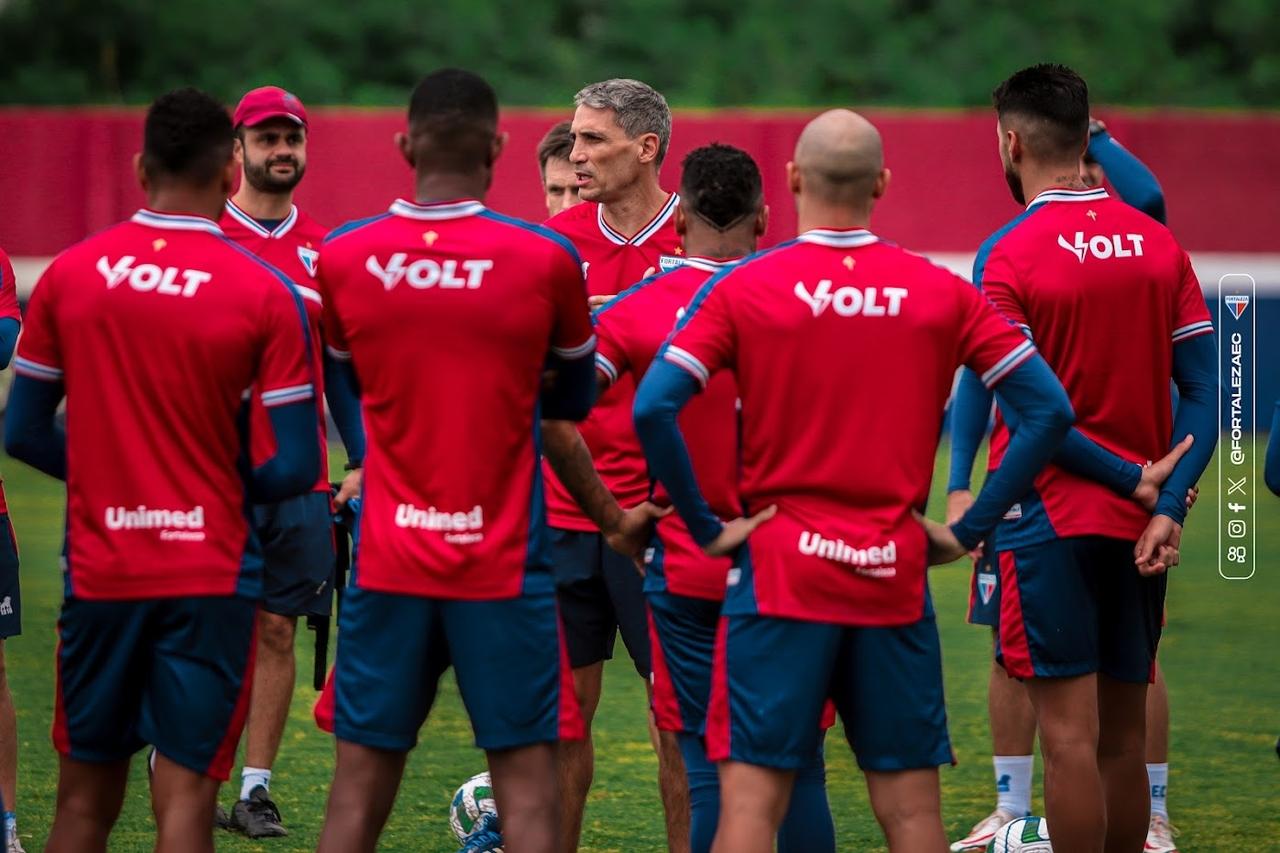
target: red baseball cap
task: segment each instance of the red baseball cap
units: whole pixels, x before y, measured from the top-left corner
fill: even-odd
[[[235,109],[232,124],[237,127],[242,126],[253,127],[273,118],[282,117],[289,119],[304,127],[308,124],[306,110],[298,97],[280,87],[266,86],[252,90],[244,95]]]

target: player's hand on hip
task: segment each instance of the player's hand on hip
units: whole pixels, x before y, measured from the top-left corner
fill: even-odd
[[[717,537],[709,543],[703,546],[703,551],[709,556],[717,557],[730,555],[746,542],[752,532],[761,525],[773,518],[777,511],[777,505],[771,505],[749,517],[740,517],[726,523]]]
[[[1135,563],[1140,574],[1147,576],[1159,575],[1180,562],[1180,542],[1182,527],[1170,517],[1156,514],[1151,520],[1135,545]]]
[[[344,478],[334,499],[334,505],[339,510],[345,507],[349,500],[360,497],[362,486],[362,468],[356,468],[348,473]]]
[[[649,501],[645,501],[621,513],[615,526],[603,532],[606,543],[615,551],[632,559],[643,573],[643,555],[651,540],[656,521],[672,512],[672,507],[662,508]]]
[[[593,311],[597,309],[615,298],[616,294],[608,294],[606,295],[596,295],[588,297],[588,303],[589,309]]]
[[[961,519],[974,503],[975,498],[971,491],[966,489],[951,491],[947,496],[945,516],[947,525],[953,524]],[[968,553],[975,561],[982,558],[984,543],[980,543]]]
[[[1139,483],[1130,496],[1148,511],[1155,509],[1163,484],[1171,475],[1178,462],[1190,448],[1194,440],[1194,436],[1188,435],[1176,445],[1162,458],[1143,467]],[[1188,501],[1194,504],[1194,499],[1189,494]]]
[[[912,514],[917,521],[924,528],[927,539],[927,559],[929,565],[939,565],[952,562],[965,554],[967,549],[959,541],[949,525],[942,524],[927,518],[913,509]]]

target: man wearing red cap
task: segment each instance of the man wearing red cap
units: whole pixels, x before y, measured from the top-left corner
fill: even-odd
[[[277,503],[253,506],[253,522],[265,557],[264,596],[259,614],[255,672],[250,703],[240,797],[231,811],[229,826],[254,838],[286,835],[278,810],[269,795],[270,771],[278,752],[295,682],[294,639],[298,615],[328,615],[332,592],[330,582],[334,559],[323,403],[317,392],[317,418],[322,456],[319,477],[312,492]],[[327,231],[293,204],[293,193],[305,173],[308,118],[301,100],[283,89],[269,85],[247,92],[234,112],[235,154],[242,171],[239,189],[227,202],[220,223],[227,236],[284,272],[292,280],[308,312],[314,373],[318,387],[322,374],[320,330],[321,300],[313,285],[318,251]],[[250,453],[253,460],[272,455],[274,442],[266,412],[256,388],[250,403]],[[352,474],[350,488],[358,481],[358,471]]]

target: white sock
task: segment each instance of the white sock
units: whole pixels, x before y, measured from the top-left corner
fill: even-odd
[[[1168,772],[1168,763],[1146,764],[1150,785],[1151,813],[1168,819],[1167,802]]]
[[[242,786],[240,796],[240,800],[248,800],[253,789],[258,786],[269,789],[269,784],[272,773],[270,769],[245,766],[242,771]]]
[[[1016,756],[996,756],[993,759],[998,800],[997,808],[1017,817],[1029,815],[1031,810],[1031,788],[1034,760],[1034,755]]]

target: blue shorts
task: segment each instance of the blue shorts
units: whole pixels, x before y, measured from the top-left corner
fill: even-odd
[[[1000,574],[995,550],[990,544],[992,538],[989,537],[981,558],[975,561],[971,577],[968,622],[975,625],[982,625],[995,628],[999,625],[1000,602]]]
[[[316,710],[317,721],[340,739],[376,749],[405,752],[413,748],[434,701],[441,675],[452,665],[474,731],[476,745],[488,751],[583,737],[583,726],[564,649],[555,600],[548,580],[545,591],[528,593],[513,599],[478,601],[447,600],[381,593],[349,586],[342,601],[334,671]]]
[[[556,588],[570,663],[573,668],[588,666],[612,658],[616,635],[620,632],[637,672],[646,679],[650,677],[651,665],[643,579],[631,559],[615,552],[606,544],[603,534],[550,528]]]
[[[328,615],[331,609],[333,576],[336,553],[332,527],[333,523],[330,495],[320,492],[311,492],[271,504],[259,504],[252,507],[254,526],[262,547],[264,561],[263,610],[283,616]]]
[[[795,771],[810,762],[822,737],[821,718],[828,692],[833,699],[860,767],[866,771],[891,772],[934,767],[954,762],[946,721],[940,645],[932,606],[928,603],[924,619],[901,627],[854,627],[750,615],[724,616],[716,645],[711,701],[706,724],[707,757]]]
[[[193,597],[134,601],[65,600],[58,624],[57,680],[53,738],[59,752],[81,762],[108,763],[124,760],[148,743],[180,766],[224,781],[228,778],[246,717],[252,678],[257,602],[235,597]]]
[[[0,513],[0,639],[16,636],[21,633],[21,604],[18,548],[10,519],[7,513]]]
[[[999,552],[1002,598],[995,657],[1013,677],[1068,677],[1100,672],[1123,682],[1146,683],[1153,679],[1156,650],[1160,640],[1167,574],[1143,578],[1133,563],[1134,543],[1112,538],[1092,536],[1056,539],[1030,546]]]
[[[653,707],[658,728],[665,731],[683,732],[700,736],[704,734],[708,700],[711,694],[712,664],[722,602],[662,592],[648,592],[650,633],[653,667]]]

